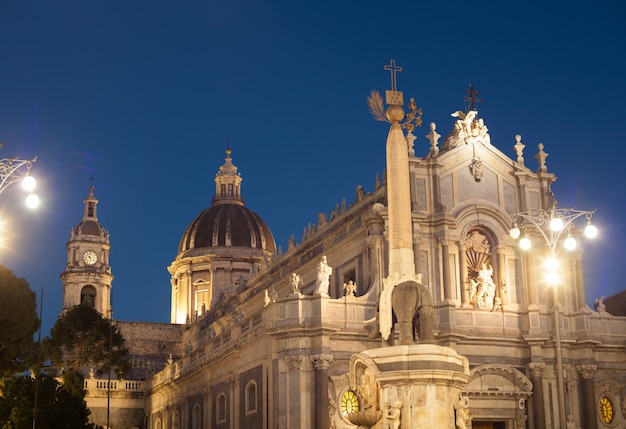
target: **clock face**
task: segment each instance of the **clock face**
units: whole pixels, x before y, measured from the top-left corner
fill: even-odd
[[[613,420],[614,412],[613,405],[610,399],[605,396],[603,396],[600,400],[599,404],[600,410],[599,409],[601,418],[604,423],[611,423]]]
[[[359,411],[359,404],[357,396],[355,392],[351,390],[346,390],[341,397],[340,412],[345,418],[348,414]]]
[[[87,265],[94,265],[97,261],[98,257],[96,253],[92,250],[88,250],[83,253],[83,262]]]

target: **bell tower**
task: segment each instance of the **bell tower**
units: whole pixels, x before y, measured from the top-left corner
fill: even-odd
[[[67,243],[67,261],[65,271],[61,274],[64,296],[63,311],[79,304],[90,305],[107,318],[111,318],[111,311],[110,296],[113,277],[109,263],[109,255],[110,249],[109,234],[98,221],[97,214],[98,199],[94,196],[94,186],[90,185],[89,194],[85,199],[82,220],[71,230],[69,239]]]

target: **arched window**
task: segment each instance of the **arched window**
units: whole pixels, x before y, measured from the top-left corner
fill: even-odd
[[[217,423],[221,423],[226,422],[226,395],[223,393],[221,393],[217,396],[216,401],[216,421]]]
[[[154,429],[162,429],[162,424],[160,418],[158,418],[155,420]]]
[[[201,409],[200,405],[196,403],[193,407],[192,414],[192,429],[200,429],[201,427]]]
[[[81,304],[83,305],[87,305],[93,308],[95,304],[96,295],[96,291],[95,287],[91,285],[87,285],[82,288],[81,293]]]
[[[172,417],[172,429],[180,429],[180,415],[178,411],[174,411]]]
[[[246,415],[256,413],[257,411],[257,384],[254,380],[250,380],[246,386],[245,391],[245,411]]]

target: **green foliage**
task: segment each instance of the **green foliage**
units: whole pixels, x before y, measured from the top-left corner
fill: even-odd
[[[62,363],[65,369],[79,372],[87,368],[93,368],[105,372],[111,369],[115,371],[120,379],[130,368],[130,360],[123,336],[113,324],[92,307],[87,305],[78,305],[65,312],[60,316],[52,329],[48,338],[44,339],[44,349],[53,362],[58,365]]]
[[[84,389],[71,388],[65,380],[70,380],[74,383],[78,382],[82,388],[83,381],[81,374],[72,373],[64,377],[63,385],[50,375],[40,374],[37,381],[30,377],[22,376],[4,379],[0,387],[2,394],[0,398],[0,429],[33,429],[35,395],[37,395],[36,429],[95,429],[94,425],[88,422],[89,411],[84,400]]]
[[[26,370],[32,362],[32,358],[35,354],[35,344],[33,336],[40,326],[40,321],[37,315],[37,307],[36,296],[25,279],[15,276],[12,271],[0,265],[0,376],[11,375]]]

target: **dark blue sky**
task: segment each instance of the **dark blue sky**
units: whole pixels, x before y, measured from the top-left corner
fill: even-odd
[[[463,108],[464,89],[472,82],[483,92],[479,113],[490,130],[492,144],[514,158],[515,134],[522,134],[527,166],[536,171],[537,143],[545,144],[548,170],[560,179],[553,188],[561,207],[598,210],[594,218],[602,236],[584,248],[588,301],[623,290],[626,276],[625,252],[624,105],[626,96],[626,8],[622,1],[499,2],[335,1],[172,1],[150,0],[71,1],[6,0],[0,6],[0,158],[40,156],[33,171],[39,180],[42,205],[36,213],[23,210],[16,185],[0,195],[2,217],[13,220],[5,226],[0,262],[28,281],[37,293],[44,289],[44,336],[62,307],[61,273],[65,268],[68,232],[82,217],[82,201],[93,176],[101,223],[110,231],[114,317],[125,320],[169,322],[170,285],[167,267],[176,256],[179,238],[192,219],[210,204],[214,191],[214,175],[224,159],[227,138],[231,138],[232,157],[243,177],[242,192],[247,205],[266,221],[284,249],[291,234],[300,243],[304,227],[317,221],[318,212],[329,214],[344,197],[352,204],[357,184],[372,192],[377,172],[383,174],[387,126],[372,119],[365,103],[371,89],[388,90],[391,80],[383,67],[392,57],[404,70],[398,76],[398,88],[423,108],[424,127],[415,131],[417,156],[428,153],[427,124],[436,121],[439,134],[447,135],[454,121],[450,113]]]

